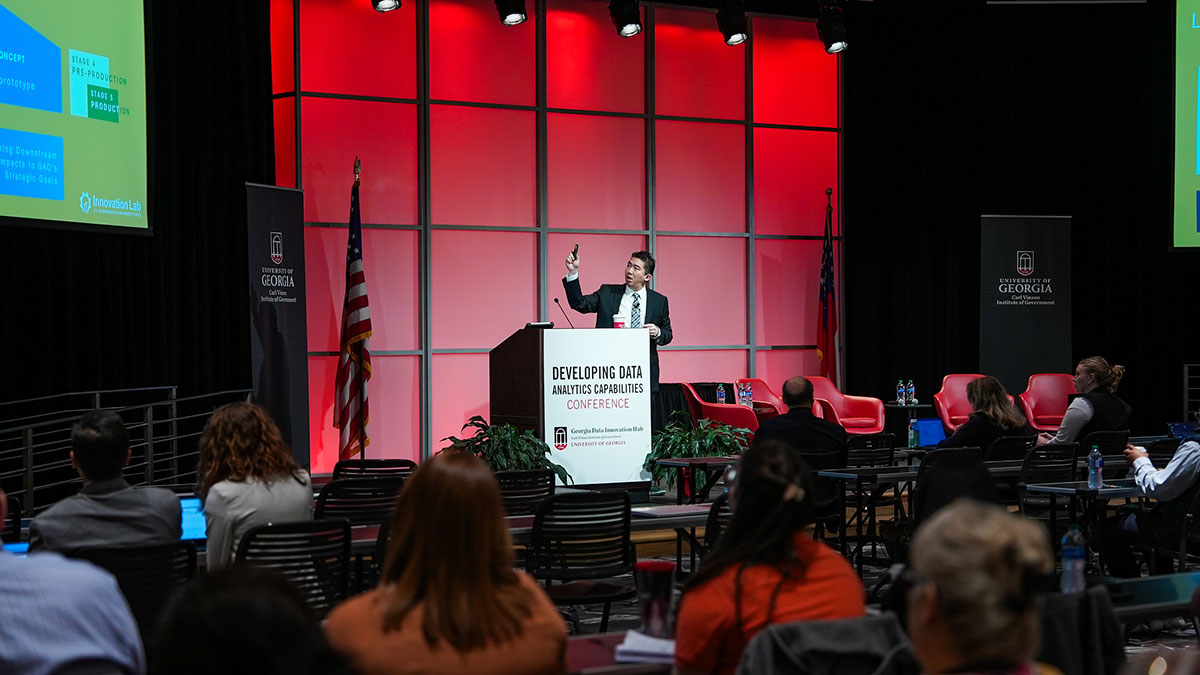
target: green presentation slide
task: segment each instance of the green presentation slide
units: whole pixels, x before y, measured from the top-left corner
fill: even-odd
[[[1200,135],[1198,131],[1200,95],[1200,0],[1177,0],[1176,21],[1175,97],[1175,142],[1173,242],[1176,247],[1200,246]]]
[[[128,228],[147,229],[150,225],[147,203],[147,130],[144,13],[142,0],[92,0],[66,3],[41,0],[0,0],[0,217]]]

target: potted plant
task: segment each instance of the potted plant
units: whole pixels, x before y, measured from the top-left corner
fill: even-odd
[[[565,468],[551,461],[548,455],[550,447],[528,429],[520,431],[511,424],[490,425],[482,416],[477,415],[470,418],[462,427],[463,432],[472,427],[475,431],[472,435],[461,438],[451,436],[441,439],[452,443],[440,451],[455,450],[468,452],[482,458],[495,472],[546,469],[552,470],[563,484],[574,481]]]
[[[673,486],[675,479],[674,467],[663,467],[657,464],[656,460],[672,458],[715,457],[740,454],[749,444],[750,429],[740,428],[703,418],[694,428],[686,411],[675,411],[667,425],[653,436],[650,453],[646,457],[644,468],[651,473],[653,481],[658,485],[665,477],[667,488]],[[717,474],[710,472],[700,472],[697,489],[702,494],[706,494]]]

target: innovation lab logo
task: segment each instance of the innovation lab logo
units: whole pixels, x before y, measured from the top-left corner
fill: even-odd
[[[567,427],[563,426],[554,427],[554,447],[560,451],[565,450],[568,444],[567,431]]]
[[[1016,271],[1022,276],[1030,276],[1034,271],[1034,251],[1017,251],[1017,260]]]
[[[82,212],[85,214],[89,213],[92,207],[92,202],[90,194],[86,191],[81,193],[79,204]]]
[[[283,261],[283,238],[281,232],[270,232],[270,258],[274,264],[281,264]]]

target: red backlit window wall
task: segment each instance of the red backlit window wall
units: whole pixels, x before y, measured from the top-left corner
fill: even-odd
[[[592,327],[596,318],[569,310],[562,286],[564,257],[579,244],[583,292],[620,281],[630,252],[650,249],[660,261],[651,285],[669,297],[675,341],[660,350],[662,382],[725,381],[756,374],[777,390],[789,376],[817,371],[815,323],[826,187],[833,189],[835,235],[840,235],[840,126],[838,57],[825,54],[811,20],[755,17],[747,44],[725,46],[710,11],[646,6],[641,9],[647,32],[629,39],[619,38],[601,0],[546,0],[545,13],[511,28],[501,25],[492,1],[440,0],[429,4],[425,36],[415,0],[388,14],[375,12],[365,0],[270,0],[277,184],[304,189],[312,470],[327,473],[336,460],[337,432],[331,427],[353,160],[362,159],[361,197],[364,255],[373,326],[369,457],[429,457],[473,415],[489,416],[488,350],[530,320]]]

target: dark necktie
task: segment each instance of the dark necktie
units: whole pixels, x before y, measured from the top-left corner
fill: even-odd
[[[632,300],[631,319],[631,328],[642,328],[642,317],[640,303],[640,295],[635,293]]]

